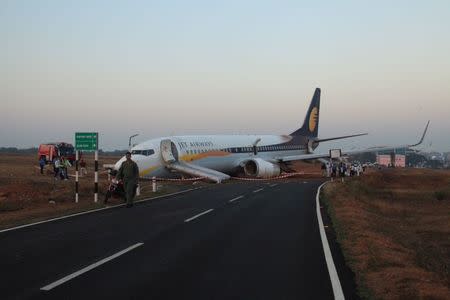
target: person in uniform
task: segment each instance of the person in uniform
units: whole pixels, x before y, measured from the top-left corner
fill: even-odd
[[[117,180],[123,180],[126,202],[127,203],[126,207],[133,207],[133,200],[136,192],[136,188],[138,183],[139,173],[139,169],[136,163],[131,158],[131,153],[127,151],[126,156],[126,161],[123,162],[117,174]]]

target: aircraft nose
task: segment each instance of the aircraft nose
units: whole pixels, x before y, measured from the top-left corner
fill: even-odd
[[[125,156],[123,157],[117,161],[114,167],[114,169],[118,170],[123,162],[124,160],[125,162],[126,158]]]

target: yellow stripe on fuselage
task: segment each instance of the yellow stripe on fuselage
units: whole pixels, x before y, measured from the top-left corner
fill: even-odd
[[[210,151],[206,152],[197,154],[187,154],[180,157],[180,160],[188,162],[198,160],[209,157],[222,157],[226,156],[231,155],[231,153],[224,151]]]
[[[148,168],[140,172],[139,175],[140,177],[144,177],[146,175],[150,173],[158,168],[158,166],[155,166]]]

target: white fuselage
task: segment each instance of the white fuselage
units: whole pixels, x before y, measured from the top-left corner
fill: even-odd
[[[256,158],[260,158],[266,161],[276,163],[276,159],[280,157],[307,153],[305,145],[291,143],[293,137],[288,135],[205,135],[201,136],[172,136],[154,139],[143,142],[131,148],[132,158],[138,165],[140,172],[140,176],[144,178],[161,177],[174,177],[178,176],[165,167],[168,164],[166,152],[170,152],[168,156],[173,155],[176,160],[219,171],[228,174],[235,172],[244,162]],[[122,157],[116,164],[114,168],[118,169],[126,157]],[[169,141],[172,147],[162,149],[161,145]]]

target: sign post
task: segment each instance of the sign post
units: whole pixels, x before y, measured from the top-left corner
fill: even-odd
[[[333,159],[337,159],[341,157],[342,155],[341,149],[330,149],[329,151],[330,155],[330,158]]]
[[[330,168],[332,168],[332,163],[333,159],[340,159],[342,155],[342,153],[341,149],[331,149],[329,150],[330,162]],[[333,181],[333,176],[331,173],[331,181]]]
[[[98,202],[98,132],[75,132],[75,148],[77,152],[76,165],[78,168],[78,151],[81,150],[86,152],[90,152],[94,151],[95,166],[94,189],[94,202]],[[76,202],[78,202],[78,169],[76,172]]]
[[[76,132],[75,135],[75,146],[76,150],[87,151],[97,151],[98,149],[98,133],[96,132]]]
[[[75,191],[75,202],[78,203],[79,197],[78,190],[79,186],[79,152],[80,151],[76,150],[76,162],[75,160],[76,169]]]

